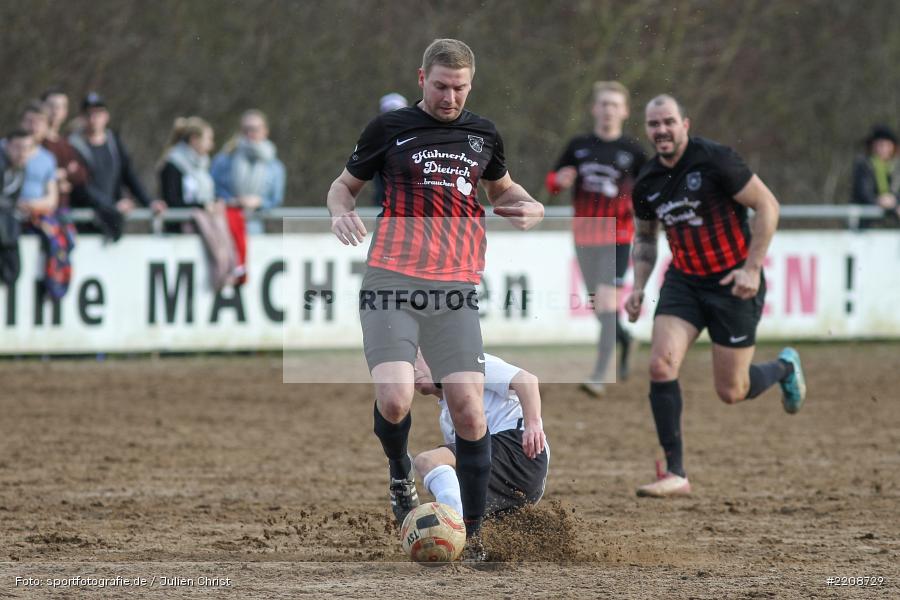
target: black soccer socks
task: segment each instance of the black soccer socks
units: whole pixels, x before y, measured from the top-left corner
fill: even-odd
[[[486,433],[481,439],[474,441],[468,441],[456,435],[456,450],[457,474],[459,481],[467,538],[478,534],[485,513],[488,485],[491,473],[491,443],[490,434]]]
[[[376,402],[374,410],[374,432],[381,442],[385,455],[389,460],[391,479],[406,479],[408,475],[411,465],[407,451],[407,444],[411,423],[411,412],[399,423],[395,424],[388,421],[381,415]]]
[[[750,385],[746,398],[751,399],[756,397],[772,386],[779,382],[793,372],[793,365],[781,359],[777,359],[766,363],[756,364],[750,365],[749,372]]]
[[[623,327],[618,313],[616,313],[616,340],[622,345],[621,355],[618,366],[618,374],[619,380],[624,381],[628,377],[630,369],[629,368],[630,353],[632,342],[632,335]]]
[[[622,326],[621,321],[617,312],[616,314],[615,326],[616,328],[616,338],[618,342],[624,345],[630,344],[632,340],[631,334]]]
[[[598,313],[597,318],[600,323],[600,334],[598,342],[598,354],[594,369],[593,379],[597,381],[603,381],[607,375],[610,361],[614,355],[616,343],[616,329],[617,313],[613,312]]]
[[[651,382],[650,393],[649,397],[660,443],[665,453],[668,472],[684,477],[685,473],[683,466],[683,448],[681,431],[682,398],[678,379],[664,382]]]

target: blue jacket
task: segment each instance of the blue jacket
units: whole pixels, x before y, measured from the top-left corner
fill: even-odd
[[[265,210],[275,208],[283,203],[285,187],[285,168],[282,162],[276,158],[268,163],[268,179],[265,192],[262,196],[262,204],[261,209]],[[232,184],[232,154],[220,153],[214,157],[210,169],[215,185],[215,197],[228,201],[235,197]]]

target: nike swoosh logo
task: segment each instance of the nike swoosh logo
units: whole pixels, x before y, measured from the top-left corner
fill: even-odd
[[[731,336],[728,340],[732,343],[738,343],[743,341],[747,339],[749,335],[742,335],[744,336],[737,337]]]
[[[661,192],[656,192],[658,193],[652,194],[647,196],[647,200],[653,202],[651,201],[655,201],[661,194]]]
[[[396,140],[396,146],[400,146],[414,139],[418,136],[415,136],[404,140]]]
[[[476,360],[477,363],[481,364],[485,364],[486,361],[485,358],[481,357],[477,357]]]

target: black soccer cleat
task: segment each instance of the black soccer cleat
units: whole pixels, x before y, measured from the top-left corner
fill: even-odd
[[[410,456],[410,468],[405,479],[395,479],[389,476],[390,480],[389,490],[391,506],[397,525],[402,526],[404,520],[410,511],[419,506],[419,500],[415,480],[414,469],[412,463],[412,459]]]
[[[483,563],[487,561],[487,554],[484,548],[480,535],[474,535],[467,538],[466,544],[460,557],[461,562],[470,564],[475,563]]]

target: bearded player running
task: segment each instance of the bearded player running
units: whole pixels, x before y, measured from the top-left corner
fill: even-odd
[[[625,304],[632,323],[640,316],[645,286],[656,263],[658,222],[663,223],[673,259],[662,286],[653,324],[650,366],[650,401],[660,443],[665,452],[667,469],[657,468],[657,481],[638,488],[637,495],[658,497],[690,494],[691,487],[683,466],[681,426],[682,399],[678,376],[686,353],[705,327],[712,341],[713,374],[715,389],[722,402],[732,404],[756,397],[778,382],[782,388],[784,410],[796,414],[805,399],[806,387],[798,352],[786,347],[776,360],[752,365],[757,327],[766,295],[763,262],[778,221],[779,205],[773,194],[732,149],[703,138],[688,136],[690,122],[680,104],[671,96],[661,95],[648,102],[645,113],[646,133],[658,153],[640,172],[633,195],[636,224],[634,248],[634,289]],[[748,208],[756,211],[752,225],[748,219]]]

